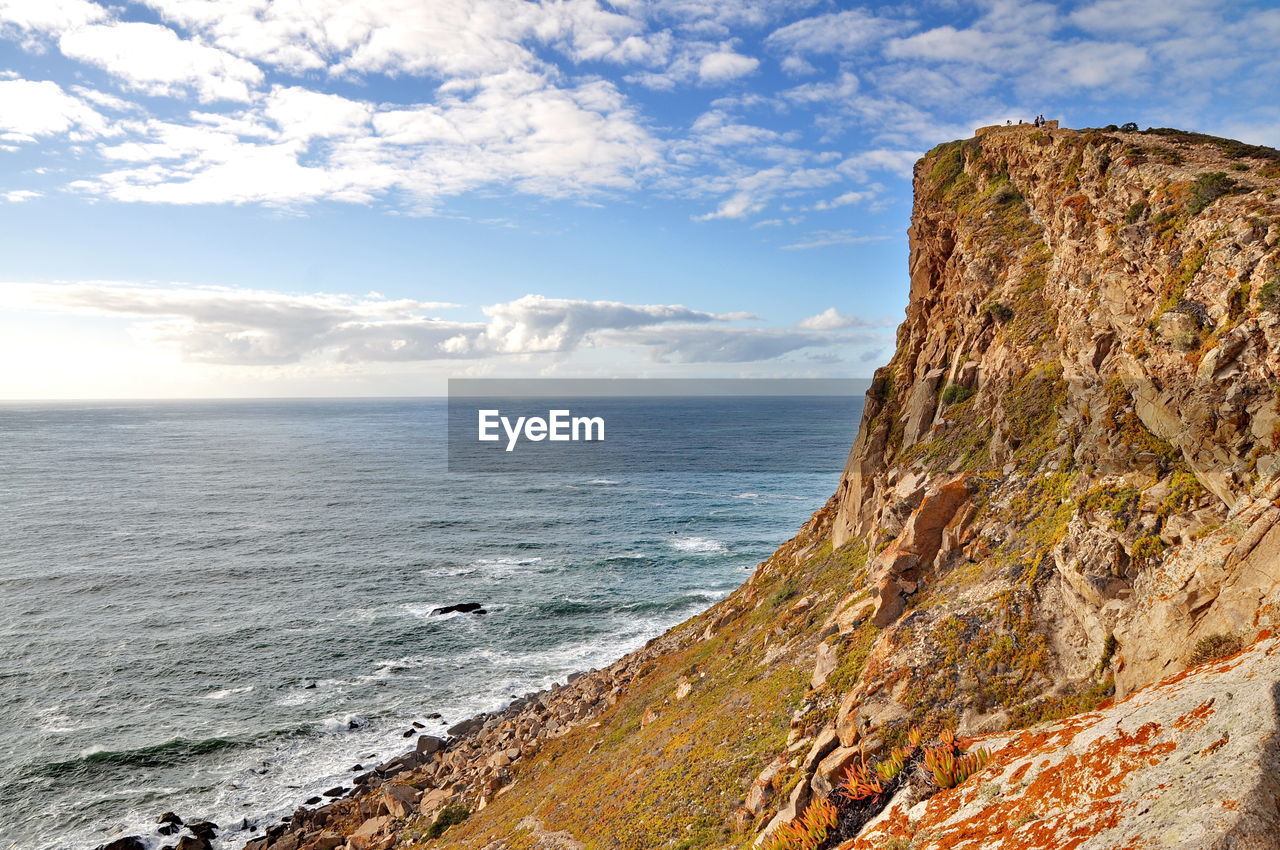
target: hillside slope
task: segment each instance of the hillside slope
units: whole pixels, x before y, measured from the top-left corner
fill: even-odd
[[[885,843],[864,839],[857,846],[960,846],[903,829],[905,814],[963,798],[969,816],[1001,799],[974,797],[982,776],[945,791],[965,770],[934,783],[921,759],[959,758],[963,746],[992,750],[991,776],[1012,774],[1018,738],[991,734],[1085,715],[1130,694],[1150,713],[1168,709],[1160,733],[1176,740],[1183,703],[1133,693],[1198,662],[1213,688],[1214,661],[1254,642],[1276,620],[1280,571],[1280,411],[1277,406],[1280,371],[1280,153],[1177,131],[1073,130],[998,127],[933,150],[916,166],[909,308],[892,361],[877,373],[838,494],[728,598],[620,662],[460,730],[448,748],[367,778],[364,793],[316,812],[304,812],[258,847],[309,847],[622,848],[783,846],[783,826],[800,815],[814,822],[836,802],[836,826],[802,848],[848,843],[869,820]],[[1141,830],[1164,830],[1165,846],[1210,846],[1234,840],[1241,823],[1274,823],[1275,789],[1259,778],[1225,802],[1244,813],[1179,844],[1176,813],[1145,815]],[[1028,846],[1123,846],[1142,846],[1133,829],[1070,835],[1085,809],[1129,780],[1119,778],[1062,800]],[[905,767],[854,803],[835,789],[853,766],[892,761],[895,746]],[[1275,699],[1254,699],[1257,727],[1226,731],[1258,758],[1275,736]],[[1179,787],[1211,802],[1220,778],[1205,770]],[[1251,684],[1269,695],[1280,675],[1271,662],[1253,664]],[[947,732],[989,736],[974,744],[948,743]]]

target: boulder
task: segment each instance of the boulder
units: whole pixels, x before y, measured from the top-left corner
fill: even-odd
[[[344,843],[344,839],[337,834],[325,832],[312,839],[302,846],[301,850],[334,850]]]
[[[823,686],[831,674],[835,671],[837,664],[836,650],[833,644],[824,641],[817,646],[814,670],[810,682],[810,688],[815,690]]]
[[[420,735],[416,744],[416,752],[422,756],[429,756],[434,754],[443,750],[445,746],[445,741],[438,737],[430,735]]]
[[[451,790],[444,788],[436,788],[425,792],[422,796],[419,803],[419,812],[425,815],[430,815],[440,808],[453,796]]]
[[[464,737],[483,728],[485,717],[483,714],[478,716],[464,720],[447,728],[447,734],[452,737]]]
[[[210,840],[204,837],[187,835],[180,838],[176,846],[176,850],[211,850],[212,845]]]
[[[96,850],[145,850],[145,844],[139,837],[133,836],[127,836],[99,846]]]
[[[839,785],[848,769],[862,758],[861,751],[858,747],[848,747],[842,746],[833,750],[818,763],[811,782],[814,793],[828,798]]]
[[[368,819],[347,838],[347,847],[351,850],[370,850],[381,843],[383,836],[394,826],[394,819],[390,816],[381,816]]]
[[[417,808],[422,794],[419,790],[408,785],[397,783],[387,783],[379,791],[382,801],[390,815],[398,819],[408,818]]]
[[[859,694],[855,691],[851,691],[843,697],[839,707],[835,724],[835,729],[842,746],[849,747],[856,743],[859,737],[858,720]]]
[[[211,840],[217,837],[218,828],[217,824],[209,821],[201,821],[188,824],[187,828],[196,836]]]
[[[770,762],[752,782],[747,794],[743,807],[752,815],[758,815],[767,807],[774,795],[773,780],[787,763],[780,757]]]

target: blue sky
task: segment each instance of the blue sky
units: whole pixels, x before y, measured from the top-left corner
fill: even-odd
[[[888,357],[905,298],[911,163],[926,149],[983,125],[1043,113],[1075,128],[1125,122],[1182,127],[1273,145],[1280,141],[1280,9],[1274,3],[1203,0],[1102,0],[1081,3],[931,2],[859,5],[805,0],[287,0],[150,0],[107,4],[83,0],[0,0],[0,358],[0,398],[435,394],[448,376],[865,376]]]

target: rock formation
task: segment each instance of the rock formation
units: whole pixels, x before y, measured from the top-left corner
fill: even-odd
[[[916,165],[907,315],[891,362],[878,371],[836,496],[731,596],[614,665],[450,731],[453,736],[367,776],[354,797],[296,816],[253,850],[412,847],[518,848],[795,847],[1274,847],[1280,796],[1274,775],[1280,670],[1274,638],[1280,575],[1280,152],[1180,131],[1072,130],[1026,126],[992,128],[934,149]],[[840,786],[860,769],[897,761],[878,790],[850,803]],[[820,844],[788,843],[787,835],[825,818]],[[962,770],[928,768],[928,759],[969,758]]]

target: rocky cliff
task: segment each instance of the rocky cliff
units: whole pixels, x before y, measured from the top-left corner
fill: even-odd
[[[302,811],[254,849],[432,847],[502,848],[897,847],[1272,847],[1280,814],[1273,774],[1280,667],[1269,631],[1280,612],[1280,408],[1280,152],[1178,131],[1071,130],[1025,126],[993,128],[932,150],[916,167],[908,310],[893,360],[877,373],[838,493],[729,598],[618,663],[457,730],[454,739],[364,777],[359,794],[317,811]]]

